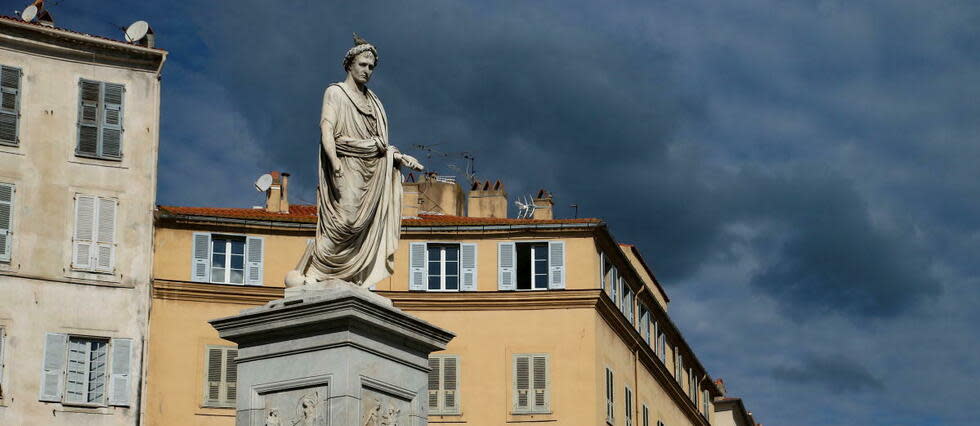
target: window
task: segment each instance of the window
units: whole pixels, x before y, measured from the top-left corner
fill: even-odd
[[[227,284],[263,285],[263,248],[264,240],[260,237],[203,233],[193,233],[193,247],[191,272],[193,281]]]
[[[659,333],[659,355],[662,362],[666,364],[666,345],[667,347],[666,335],[663,333]]]
[[[429,359],[430,372],[428,378],[428,405],[430,414],[460,414],[459,403],[460,399],[459,392],[459,357],[454,355],[432,355]]]
[[[214,407],[234,407],[237,395],[237,373],[235,361],[238,352],[236,347],[207,345],[205,349],[205,363],[206,369],[204,381],[204,405]]]
[[[702,392],[702,412],[705,418],[705,419],[709,419],[710,407],[710,395],[709,390],[705,389]]]
[[[78,194],[75,198],[75,227],[73,239],[72,268],[78,270],[86,270],[103,273],[112,273],[114,268],[115,236],[115,222],[117,203],[116,199]]]
[[[15,187],[10,184],[0,183],[0,262],[8,262],[11,260],[12,243],[12,218],[13,212]]]
[[[640,316],[639,321],[640,332],[645,342],[649,345],[651,344],[650,315],[649,311],[645,305],[641,303],[639,307]]]
[[[427,244],[428,281],[428,285],[427,289],[431,291],[454,291],[459,289],[459,244]]]
[[[606,419],[607,423],[612,424],[614,423],[614,381],[613,372],[608,368],[606,368]]]
[[[630,388],[626,386],[625,391],[625,400],[624,398],[625,406],[625,426],[633,426],[633,403],[632,392]]]
[[[688,395],[691,400],[695,402],[695,408],[697,405],[696,376],[694,375],[693,368],[688,369]]]
[[[619,286],[618,271],[614,266],[610,276],[610,280],[611,293],[612,299],[616,306],[620,306],[621,302],[619,298]]]
[[[123,112],[123,97],[125,90],[123,85],[85,80],[80,80],[79,85],[78,142],[75,155],[103,159],[118,160],[122,158]]]
[[[626,283],[625,285],[625,280],[621,280],[624,282],[623,295],[623,303],[621,307],[622,312],[630,324],[634,324],[634,299],[632,290]]]
[[[5,66],[0,66],[0,144],[17,146],[19,144],[18,133],[20,91],[21,69]]]
[[[423,243],[410,243],[409,264],[409,289],[416,291],[476,291],[476,284],[477,270],[476,265],[477,253],[476,244],[460,243]]]
[[[132,339],[121,338],[113,339],[84,336],[70,336],[65,334],[47,333],[45,340],[40,400],[44,401],[78,405],[103,406],[107,405],[126,406],[130,404],[131,381],[130,374],[132,354]]]
[[[498,242],[498,290],[536,290],[559,289],[565,288],[564,247],[564,241],[551,241],[547,242]]]
[[[675,346],[674,349],[674,372],[675,378],[678,383],[683,383],[681,377],[683,370],[683,361],[682,357],[679,352],[679,348]]]
[[[548,356],[544,354],[518,354],[513,356],[514,364],[514,413],[548,413],[550,403],[548,369]]]
[[[649,426],[649,410],[646,404],[642,404],[642,426]]]

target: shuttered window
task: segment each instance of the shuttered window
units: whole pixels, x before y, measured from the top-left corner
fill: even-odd
[[[242,285],[263,285],[263,263],[264,239],[260,237],[203,233],[193,233],[191,275],[192,281]]]
[[[234,407],[237,394],[237,369],[234,361],[238,352],[236,347],[218,346],[207,345],[205,351],[204,405],[214,407]]]
[[[443,415],[452,415],[460,413],[460,399],[459,388],[460,368],[459,357],[455,355],[432,355],[429,359],[430,372],[428,378],[428,405],[430,414]]]
[[[518,354],[513,357],[514,364],[513,387],[514,401],[513,405],[515,413],[546,413],[550,411],[550,392],[548,354]]]
[[[644,304],[640,303],[638,308],[640,313],[639,318],[639,326],[641,335],[646,343],[649,345],[651,344],[650,315],[649,311]]]
[[[565,249],[563,241],[548,241],[546,242],[502,242],[498,244],[498,290],[534,290],[565,289]]]
[[[7,66],[0,66],[0,144],[7,145],[19,145],[19,136],[18,132],[20,112],[20,101],[21,73],[20,69]]]
[[[451,243],[447,242],[433,243],[410,243],[409,264],[409,289],[413,291],[477,291],[477,251],[476,244],[466,243]]]
[[[75,197],[75,226],[73,238],[72,268],[79,270],[86,270],[104,273],[112,273],[114,268],[116,240],[115,234],[117,203],[116,199],[79,194]]]
[[[49,332],[46,336],[41,374],[41,392],[39,397],[40,401],[61,402],[66,404],[96,406],[115,405],[126,406],[130,405],[131,386],[130,369],[132,358],[132,339],[113,339],[73,336]]]
[[[9,262],[11,258],[13,231],[13,220],[15,187],[12,184],[0,183],[0,262]]]
[[[625,397],[624,401],[625,409],[625,426],[633,426],[633,395],[632,391],[629,387],[625,387]]]
[[[614,423],[614,381],[613,372],[608,368],[606,368],[606,405],[606,419],[607,423],[612,424]]]
[[[78,142],[75,155],[102,159],[117,160],[122,158],[123,116],[123,101],[125,90],[123,85],[82,79],[79,83]]]
[[[709,390],[706,389],[702,391],[702,413],[705,418],[706,419],[710,420],[709,413],[710,415],[710,395]]]
[[[650,426],[649,423],[649,410],[647,405],[643,403],[642,408],[642,426]]]

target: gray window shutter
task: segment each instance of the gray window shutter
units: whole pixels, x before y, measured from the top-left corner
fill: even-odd
[[[245,283],[249,285],[263,285],[263,248],[264,242],[262,237],[247,237],[246,256],[246,278]]]
[[[604,290],[606,289],[605,280],[605,258],[604,253],[600,251],[599,256],[599,280],[600,288]]]
[[[549,247],[549,268],[550,281],[549,289],[565,289],[565,258],[564,241],[551,241],[548,243]]]
[[[0,395],[2,395],[3,388],[2,387],[3,382],[4,362],[4,345],[6,336],[4,328],[0,328]]]
[[[537,411],[546,411],[548,407],[549,385],[547,359],[546,355],[536,355],[532,357],[532,368],[533,378],[532,382],[533,390],[533,408]]]
[[[500,242],[498,245],[498,290],[507,291],[516,290],[516,245],[512,242]]]
[[[468,243],[463,243],[461,246],[461,262],[460,266],[461,278],[461,291],[477,291],[477,248],[476,244]]]
[[[131,398],[131,365],[133,349],[133,340],[128,338],[111,339],[111,365],[109,405],[120,406],[129,406]]]
[[[104,272],[112,272],[114,265],[115,231],[116,211],[117,203],[115,199],[101,198],[97,198],[97,236],[95,254],[96,258],[94,264],[96,270]]]
[[[442,357],[443,365],[443,381],[442,385],[443,391],[443,406],[446,411],[455,413],[458,409],[458,360],[456,357]]]
[[[85,195],[76,195],[75,223],[75,231],[73,245],[73,267],[79,269],[88,269],[92,268],[92,260],[95,250],[94,243],[95,235],[96,197]]]
[[[85,155],[99,156],[99,134],[100,130],[99,115],[99,103],[101,96],[101,83],[85,80],[81,80],[79,84],[80,89],[79,102],[78,127],[78,140],[77,153]]]
[[[209,263],[210,247],[210,234],[195,232],[193,236],[192,264],[191,267],[192,281],[201,282],[210,282],[210,267]]]
[[[123,102],[124,86],[119,84],[103,83],[103,92],[101,142],[101,156],[112,158],[120,158],[122,153],[121,146],[123,130],[122,125],[122,106]]]
[[[607,420],[612,421],[614,418],[614,381],[613,372],[607,368],[606,371],[606,414]]]
[[[424,291],[426,288],[427,274],[427,256],[426,243],[410,243],[409,282],[409,290],[416,291]]]
[[[441,374],[441,358],[434,357],[429,359],[429,363],[430,371],[428,377],[428,406],[430,410],[438,410],[439,406],[439,397],[441,388],[440,384]]]
[[[5,66],[0,67],[0,144],[18,145],[19,98],[19,85],[21,78],[21,73],[20,69]]]
[[[39,400],[51,402],[60,402],[63,394],[67,352],[67,334],[47,333],[45,337],[44,355],[41,376],[41,387]]]
[[[514,379],[514,392],[515,398],[514,405],[515,411],[527,411],[530,407],[530,356],[515,356]]]
[[[616,306],[620,306],[618,282],[618,270],[616,267],[612,267],[611,272],[611,276],[610,283],[612,299]]]
[[[222,394],[223,352],[222,348],[216,347],[208,347],[206,354],[206,389],[205,400],[208,405],[220,404],[221,400]]]
[[[229,349],[231,348],[225,350],[225,373],[224,382],[226,387],[225,392],[224,401],[229,404],[234,404],[237,397],[237,365],[235,361],[237,357],[237,349]]]
[[[13,185],[0,183],[0,261],[11,261],[12,239],[12,230],[13,200],[15,189]]]

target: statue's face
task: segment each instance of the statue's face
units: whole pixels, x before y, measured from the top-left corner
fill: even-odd
[[[374,70],[376,59],[373,53],[369,51],[366,51],[356,56],[349,67],[348,72],[357,83],[362,85],[367,84]]]

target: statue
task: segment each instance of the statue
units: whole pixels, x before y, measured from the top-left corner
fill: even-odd
[[[348,51],[343,62],[348,77],[342,82],[332,84],[325,89],[320,125],[319,180],[317,192],[318,217],[315,241],[306,263],[302,262],[299,270],[290,272],[286,280],[287,288],[305,283],[309,285],[332,280],[346,281],[366,288],[391,275],[400,232],[402,188],[400,166],[422,171],[422,165],[413,157],[402,153],[389,143],[387,118],[380,99],[366,87],[379,60],[376,48],[355,34],[355,46]]]

